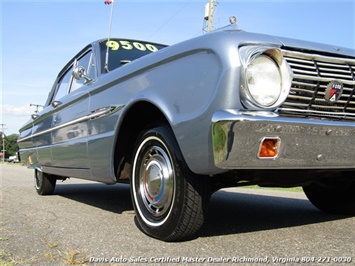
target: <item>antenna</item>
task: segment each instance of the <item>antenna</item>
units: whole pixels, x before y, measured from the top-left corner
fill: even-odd
[[[114,6],[114,0],[105,0],[105,4],[109,4],[108,5],[112,4],[111,8],[110,17],[109,25],[108,38],[107,42],[111,41],[110,40],[112,25],[112,21]],[[109,62],[109,47],[107,44],[107,49],[106,53],[105,64],[104,69],[105,67],[106,72],[109,72],[108,64]]]

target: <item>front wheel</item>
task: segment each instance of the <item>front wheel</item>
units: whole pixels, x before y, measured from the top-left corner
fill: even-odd
[[[134,152],[131,183],[131,192],[133,204],[136,214],[137,221],[144,232],[149,235],[158,239],[166,241],[179,241],[188,239],[194,236],[204,222],[205,211],[208,199],[208,193],[207,182],[205,178],[195,175],[190,171],[185,162],[172,132],[169,127],[162,125],[150,129],[143,132],[138,141]]]
[[[35,170],[34,174],[35,184],[35,188],[38,194],[41,195],[49,195],[53,194],[56,184],[56,177],[45,173],[36,169]]]
[[[323,211],[331,213],[346,215],[355,215],[355,180],[349,180],[342,183],[335,183],[331,184],[329,183],[321,185],[322,184],[313,183],[307,186],[304,186],[303,189],[307,197],[313,205]]]

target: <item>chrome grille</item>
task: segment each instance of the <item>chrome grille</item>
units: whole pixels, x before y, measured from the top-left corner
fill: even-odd
[[[287,99],[279,109],[280,114],[284,116],[321,117],[335,119],[344,119],[355,120],[355,59],[333,57],[310,54],[284,50],[283,53],[285,58],[293,72],[294,76],[290,92]],[[328,102],[325,98],[325,92],[329,83],[335,80],[343,82],[343,92],[340,98],[336,102],[332,103]]]

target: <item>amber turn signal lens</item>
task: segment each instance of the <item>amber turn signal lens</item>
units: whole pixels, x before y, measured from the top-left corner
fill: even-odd
[[[266,138],[262,140],[259,152],[259,158],[274,158],[278,155],[280,143],[280,139],[278,138]]]

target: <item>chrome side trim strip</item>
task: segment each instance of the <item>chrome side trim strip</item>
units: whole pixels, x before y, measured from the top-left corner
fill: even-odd
[[[19,141],[25,141],[32,138],[37,137],[44,134],[50,133],[54,131],[68,126],[88,120],[92,120],[102,118],[106,116],[108,116],[122,109],[125,105],[120,105],[118,106],[113,106],[100,108],[92,111],[91,114],[76,119],[60,125],[54,127],[37,133],[33,134],[32,135],[18,140]]]

